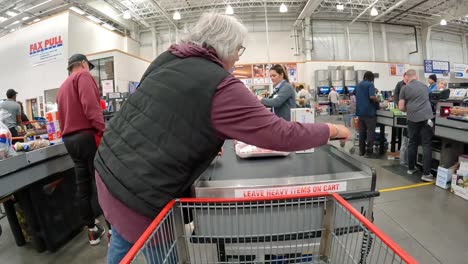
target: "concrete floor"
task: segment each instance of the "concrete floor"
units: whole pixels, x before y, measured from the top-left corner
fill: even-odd
[[[382,193],[380,197],[376,198],[374,210],[375,224],[401,247],[422,264],[442,263],[447,264],[468,264],[468,201],[458,197],[448,191],[435,186],[425,186],[402,190]],[[53,264],[57,263],[75,264],[82,263],[90,264],[106,262],[107,243],[103,242],[97,246],[90,246],[87,241],[86,232],[82,232],[55,253],[38,253],[30,246],[16,247],[6,218],[0,220],[3,230],[3,234],[0,238],[0,263],[16,264],[43,263]],[[356,157],[362,161],[369,164],[377,169],[377,188],[382,189],[410,185],[419,182],[420,175],[406,176],[406,168],[399,166],[398,161],[390,161],[383,158],[379,159],[365,159],[361,157]],[[348,151],[352,144],[349,141],[343,150]]]

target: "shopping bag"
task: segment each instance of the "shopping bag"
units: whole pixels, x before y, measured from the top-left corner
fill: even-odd
[[[400,164],[403,165],[407,165],[408,163],[408,152],[409,138],[405,136],[403,137],[402,138],[402,142],[400,150]]]

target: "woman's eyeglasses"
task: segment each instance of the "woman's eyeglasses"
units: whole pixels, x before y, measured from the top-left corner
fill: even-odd
[[[242,56],[246,48],[242,46],[239,48],[238,55],[239,57]]]

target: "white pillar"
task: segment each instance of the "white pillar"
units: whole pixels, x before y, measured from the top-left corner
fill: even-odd
[[[152,29],[151,27],[152,44],[152,57],[155,58],[156,58],[158,54],[157,53],[157,41],[158,35],[155,28],[153,27]]]
[[[313,42],[311,31],[311,21],[309,17],[306,17],[304,20],[304,28],[305,46],[305,50],[306,60],[308,61],[312,60],[312,40]]]
[[[430,60],[432,58],[430,46],[431,34],[431,27],[423,27],[421,31],[423,47],[425,52],[424,53],[424,59]]]
[[[346,34],[347,45],[348,55],[347,53],[348,57],[349,62],[350,61],[352,60],[351,49],[351,44],[350,33],[349,26],[347,26],[346,29],[345,36]]]
[[[389,60],[388,51],[388,47],[387,38],[386,29],[384,24],[381,24],[381,29],[383,42],[384,60],[384,61],[388,62]]]
[[[462,43],[463,53],[464,63],[468,63],[468,49],[467,38],[468,34],[462,34]]]
[[[375,49],[374,37],[373,24],[371,23],[368,24],[369,33],[369,37],[370,55],[370,59],[371,61],[375,61],[376,60]]]

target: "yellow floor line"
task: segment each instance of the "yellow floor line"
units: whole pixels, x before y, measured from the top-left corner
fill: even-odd
[[[424,186],[432,185],[435,183],[433,182],[424,182],[426,183],[421,183],[409,185],[397,187],[382,189],[378,191],[381,192],[386,192],[402,190],[407,189],[419,187]]]

